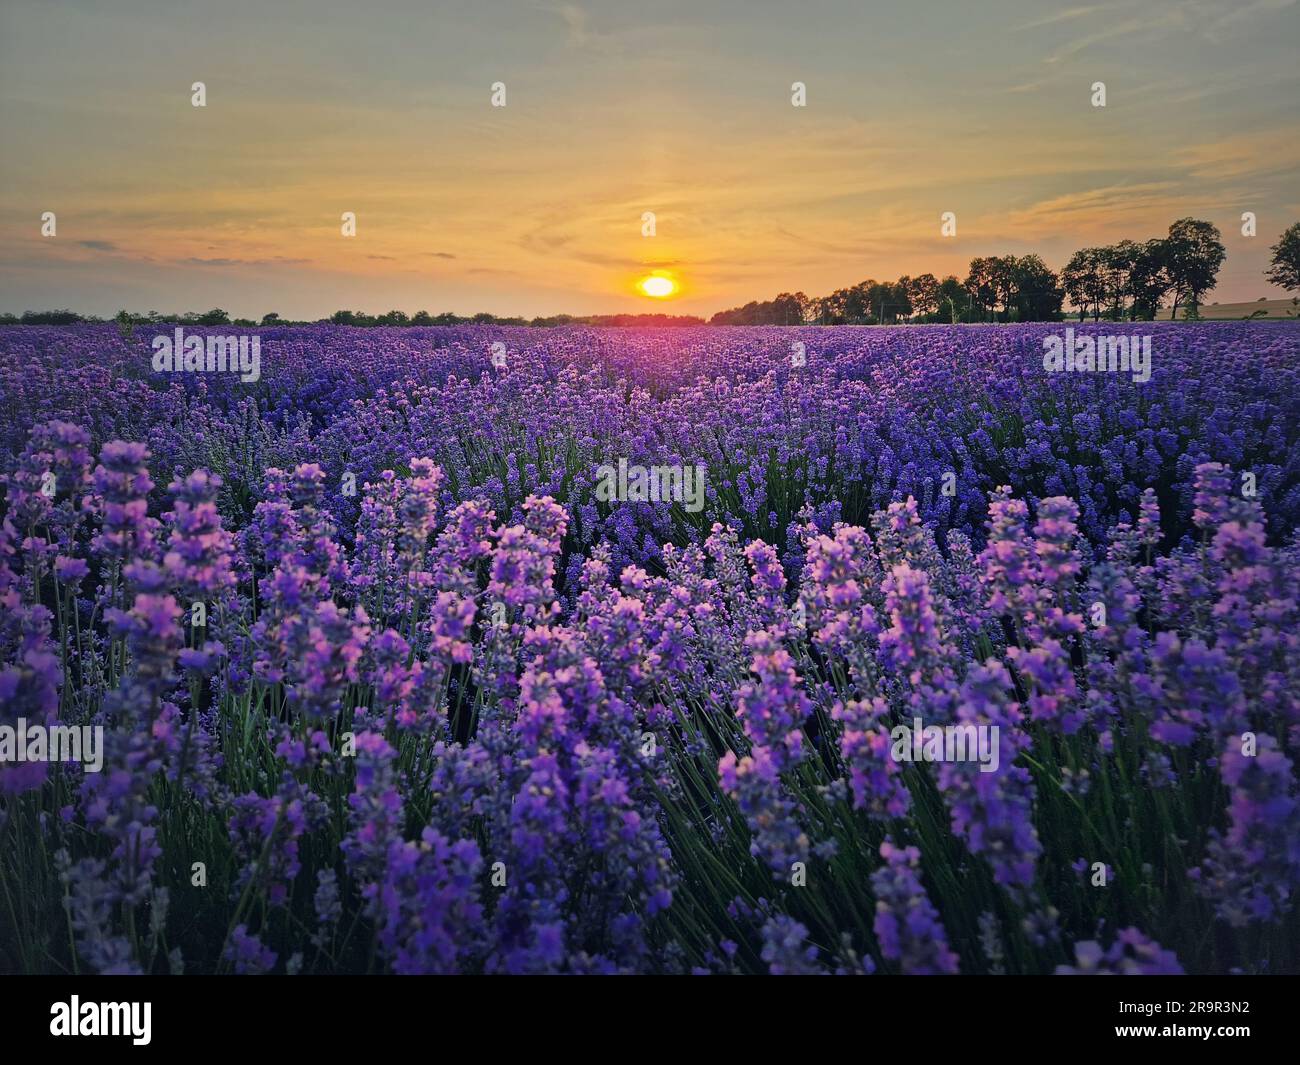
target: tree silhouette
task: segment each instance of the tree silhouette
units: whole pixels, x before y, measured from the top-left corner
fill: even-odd
[[[1226,254],[1218,229],[1212,223],[1185,217],[1172,224],[1164,244],[1166,267],[1174,297],[1171,313],[1172,320],[1181,301],[1188,300],[1195,315],[1202,294],[1212,288]]]
[[[1277,244],[1272,246],[1273,255],[1270,266],[1264,275],[1267,279],[1287,291],[1300,290],[1300,222],[1296,222],[1284,231]]]

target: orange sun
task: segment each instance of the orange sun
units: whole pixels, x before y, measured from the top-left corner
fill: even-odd
[[[647,296],[657,299],[667,299],[677,291],[677,285],[670,277],[655,274],[643,278],[638,284],[639,289]]]

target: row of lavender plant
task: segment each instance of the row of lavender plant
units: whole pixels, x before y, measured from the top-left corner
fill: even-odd
[[[1161,324],[1081,328],[1080,335],[1153,333],[1150,381],[1137,385],[1127,373],[1044,373],[1043,342],[1061,326],[860,329],[545,330],[471,328],[362,330],[331,326],[261,330],[261,380],[249,385],[233,375],[155,373],[146,332],[124,339],[113,326],[7,329],[0,357],[0,455],[17,458],[32,424],[60,418],[89,428],[95,440],[139,439],[167,464],[160,481],[203,467],[224,477],[223,512],[242,525],[261,491],[264,469],[315,461],[327,474],[326,504],[345,531],[354,524],[359,497],[338,490],[347,476],[361,484],[422,454],[445,470],[447,500],[483,497],[516,522],[528,494],[550,495],[570,510],[572,544],[610,543],[617,562],[661,566],[661,544],[689,532],[698,542],[716,521],[765,538],[797,567],[797,514],[811,503],[820,522],[866,523],[874,511],[911,494],[941,536],[951,528],[980,539],[987,495],[1004,483],[1025,499],[1067,494],[1080,505],[1080,529],[1097,545],[1122,515],[1133,521],[1142,489],[1157,491],[1171,544],[1192,531],[1193,469],[1202,462],[1221,461],[1249,474],[1275,531],[1300,525],[1300,335],[1291,327],[1258,323]],[[592,500],[594,472],[610,455],[638,463],[702,463],[709,471],[705,508],[692,516],[640,504],[603,509]]]

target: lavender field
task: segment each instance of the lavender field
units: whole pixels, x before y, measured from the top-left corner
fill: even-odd
[[[14,737],[0,767],[0,972],[225,973],[1275,973],[1300,971],[1300,605],[1300,328],[1281,323],[1149,323],[1075,327],[1079,336],[1150,336],[1150,373],[1047,371],[1043,351],[1064,326],[599,329],[294,327],[257,329],[258,372],[155,369],[155,330],[99,325],[0,328],[0,736]],[[22,756],[23,729],[103,729],[99,761]],[[642,500],[604,472],[673,469],[682,492]],[[976,758],[928,758],[921,726],[989,739]]]

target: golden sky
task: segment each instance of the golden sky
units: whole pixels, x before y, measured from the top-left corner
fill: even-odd
[[[701,314],[794,289],[816,295],[868,278],[964,271],[972,255],[1038,252],[1057,269],[1079,246],[1160,235],[1174,219],[1192,214],[1219,225],[1229,254],[1212,301],[1283,295],[1260,276],[1279,232],[1300,218],[1300,122],[1296,117],[1300,13],[1294,0],[1049,4],[1030,2],[599,2],[167,2],[59,3],[4,0],[0,20],[0,311],[68,306],[89,313],[226,309],[235,316],[314,318],[339,308],[523,315],[661,310]],[[674,274],[682,290],[672,301],[649,301],[634,283],[653,269]],[[957,237],[940,237],[940,214],[957,214]],[[1240,235],[1242,211],[1257,213],[1258,236]],[[57,236],[40,236],[43,211],[56,212]],[[342,212],[356,212],[356,237],[340,235]],[[206,83],[207,107],[191,106],[192,82]],[[807,107],[791,106],[793,82],[807,84]],[[506,84],[506,107],[491,106],[492,83]],[[1107,107],[1091,106],[1095,81],[1106,83]],[[641,236],[644,211],[656,213],[655,236]]]

